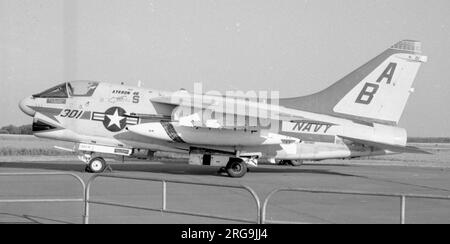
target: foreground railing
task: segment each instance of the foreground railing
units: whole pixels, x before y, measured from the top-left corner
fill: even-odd
[[[133,177],[122,175],[112,175],[100,174],[92,177],[87,184],[85,195],[85,202],[84,223],[88,225],[90,214],[90,204],[95,204],[112,206],[136,209],[148,211],[156,211],[166,213],[187,215],[199,217],[211,218],[225,220],[248,223],[254,223],[258,224],[260,220],[260,200],[254,190],[247,186],[243,185],[228,185],[208,183],[204,183],[175,180],[168,180],[156,178],[137,177]],[[167,184],[169,183],[184,184],[225,188],[241,189],[250,193],[256,204],[256,215],[254,220],[235,218],[219,215],[214,215],[202,213],[187,211],[176,210],[167,208]],[[162,187],[161,204],[161,208],[152,208],[112,202],[100,201],[91,200],[91,188],[97,178],[107,178],[122,179],[142,181],[160,182]]]
[[[61,203],[76,202],[80,202],[84,203],[85,201],[84,197],[86,190],[86,186],[83,180],[77,175],[73,173],[61,172],[36,172],[34,173],[0,173],[0,177],[25,176],[69,176],[73,178],[78,182],[81,187],[81,198],[36,198],[30,199],[32,198],[22,199],[0,199],[0,203]]]
[[[406,198],[426,199],[445,200],[450,200],[450,196],[425,195],[411,194],[399,194],[377,193],[366,192],[350,191],[324,190],[301,188],[281,188],[271,191],[264,201],[261,210],[261,224],[304,224],[303,222],[299,222],[276,220],[270,220],[270,221],[266,219],[267,213],[267,207],[269,202],[276,193],[283,192],[299,192],[308,193],[329,194],[365,196],[386,197],[390,197],[399,198],[400,202],[399,224],[406,224]]]
[[[87,185],[84,182],[79,176],[73,173],[59,172],[38,172],[34,173],[0,173],[0,177],[5,176],[69,176],[75,179],[81,187],[82,197],[78,198],[52,198],[0,199],[0,203],[53,203],[76,202],[84,203],[83,216],[83,223],[88,225],[90,218],[90,212],[91,204],[104,205],[150,211],[156,211],[165,213],[186,215],[247,223],[266,224],[304,224],[300,222],[277,220],[267,220],[267,208],[270,201],[276,193],[283,192],[297,192],[321,194],[332,194],[362,196],[387,197],[398,198],[400,203],[399,212],[399,224],[406,224],[406,203],[407,199],[421,199],[450,200],[450,196],[427,195],[411,194],[396,194],[368,192],[348,191],[326,190],[302,188],[279,188],[272,191],[268,194],[261,207],[261,202],[255,191],[250,187],[243,185],[228,185],[176,180],[168,180],[156,178],[138,177],[133,177],[124,175],[104,174],[95,175],[91,177]],[[228,188],[241,189],[248,192],[252,197],[256,206],[255,219],[248,219],[202,213],[172,209],[167,208],[167,186],[169,183],[216,187],[223,188]],[[91,189],[98,178],[123,179],[130,180],[156,182],[161,183],[161,208],[152,208],[112,202],[92,200]]]

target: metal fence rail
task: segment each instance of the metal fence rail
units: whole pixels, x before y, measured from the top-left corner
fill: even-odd
[[[259,198],[253,189],[244,185],[225,185],[209,183],[203,183],[187,181],[173,180],[167,180],[156,178],[137,177],[133,177],[122,175],[110,175],[100,174],[92,177],[88,182],[85,193],[85,202],[84,223],[89,225],[90,209],[90,204],[95,204],[137,209],[149,211],[154,211],[175,214],[187,215],[192,216],[210,218],[240,222],[249,223],[260,223],[261,217],[260,218],[261,206]],[[175,210],[167,208],[167,183],[186,184],[204,186],[210,186],[224,188],[242,189],[250,193],[256,204],[256,215],[255,220],[243,219],[217,215],[213,215],[195,212]],[[91,200],[91,188],[97,178],[107,178],[124,179],[140,181],[146,181],[159,182],[161,183],[162,191],[161,208],[150,208],[146,207],[129,205],[113,202],[97,201]]]
[[[313,193],[328,194],[351,195],[367,196],[384,197],[391,197],[400,199],[400,215],[399,219],[400,224],[406,224],[406,199],[409,198],[423,199],[446,200],[450,200],[450,196],[427,195],[411,194],[395,194],[383,193],[369,192],[347,191],[325,190],[314,189],[300,188],[278,188],[269,193],[263,203],[260,214],[261,218],[260,223],[263,224],[305,224],[301,222],[286,221],[276,220],[266,220],[267,208],[269,200],[277,193],[282,192],[296,192]]]
[[[5,177],[5,176],[9,177],[14,176],[69,176],[73,178],[80,184],[82,192],[81,198],[43,198],[23,199],[0,199],[0,203],[49,203],[76,202],[80,202],[84,203],[85,201],[84,197],[86,188],[84,181],[77,175],[73,173],[61,172],[37,172],[35,173],[0,173],[0,177]]]
[[[261,202],[255,191],[249,187],[244,185],[225,185],[210,183],[202,183],[189,181],[173,180],[167,180],[156,178],[133,177],[122,175],[111,175],[101,174],[92,176],[87,184],[77,175],[73,173],[61,172],[37,172],[35,173],[0,173],[0,177],[5,176],[69,176],[75,179],[81,187],[82,193],[82,197],[78,198],[45,198],[23,199],[0,199],[0,203],[45,203],[80,202],[84,203],[83,221],[84,225],[89,223],[90,205],[95,204],[136,209],[141,210],[162,212],[167,213],[225,220],[248,223],[267,224],[304,224],[300,222],[277,220],[267,220],[267,207],[270,201],[276,193],[283,192],[300,192],[307,193],[328,194],[349,195],[399,198],[400,202],[400,208],[399,220],[400,224],[406,224],[406,198],[443,200],[450,201],[450,196],[427,195],[411,194],[404,194],[350,191],[325,190],[302,188],[279,188],[272,191],[268,194],[261,207]],[[217,215],[171,209],[167,209],[167,187],[168,183],[218,187],[223,188],[228,188],[241,189],[250,193],[256,205],[256,219],[246,219]],[[160,182],[162,190],[161,208],[151,208],[113,202],[91,200],[91,189],[97,178],[107,178],[124,179],[140,181]]]

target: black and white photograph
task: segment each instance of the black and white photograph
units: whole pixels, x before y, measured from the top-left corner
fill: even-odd
[[[135,224],[172,225],[170,237],[179,240],[240,240],[263,241],[284,237],[275,229],[304,224],[450,224],[450,5],[450,1],[437,0],[95,0],[0,0],[0,224]]]

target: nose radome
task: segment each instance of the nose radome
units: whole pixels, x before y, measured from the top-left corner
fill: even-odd
[[[32,117],[35,115],[35,110],[34,110],[29,106],[32,106],[32,98],[30,97],[28,97],[20,101],[19,106],[22,111],[26,114]]]

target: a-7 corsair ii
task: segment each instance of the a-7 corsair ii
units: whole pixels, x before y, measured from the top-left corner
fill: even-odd
[[[166,92],[92,81],[82,81],[66,82],[20,101],[20,109],[33,118],[33,131],[35,136],[77,143],[74,150],[87,165],[87,171],[97,173],[104,171],[107,165],[101,154],[132,156],[140,150],[189,153],[189,163],[195,165],[218,166],[232,177],[243,177],[249,167],[256,167],[262,158],[272,163],[280,162],[297,163],[307,160],[337,159],[401,153],[426,153],[417,148],[408,147],[406,130],[397,126],[411,92],[413,82],[422,63],[428,59],[421,55],[421,42],[407,40],[399,42],[372,60],[321,92],[309,96],[283,99],[254,99],[201,94],[191,94],[186,91]]]

